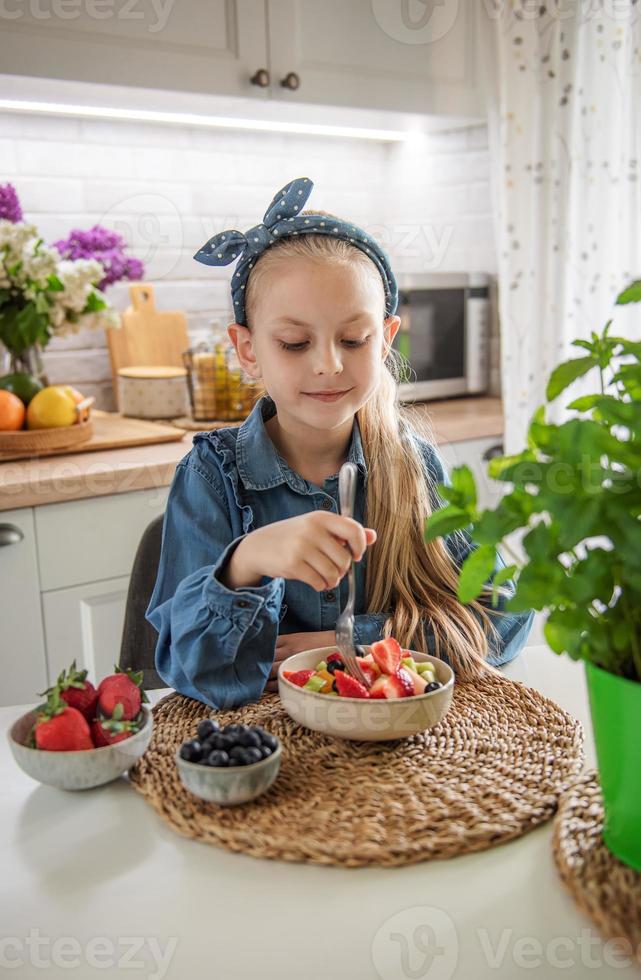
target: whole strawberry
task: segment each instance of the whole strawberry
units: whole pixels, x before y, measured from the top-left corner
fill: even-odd
[[[142,671],[122,671],[116,665],[116,673],[103,679],[98,686],[98,708],[100,713],[107,718],[113,717],[117,720],[133,720],[140,713],[142,701],[149,702],[146,694],[142,688]],[[118,705],[123,706],[118,711]]]
[[[99,717],[94,720],[91,726],[91,734],[95,747],[102,747],[116,743],[128,738],[139,730],[139,726],[135,721],[108,719]]]
[[[88,722],[82,713],[75,708],[68,706],[62,699],[60,691],[54,686],[43,711],[38,714],[33,732],[36,748],[51,751],[72,751],[90,749],[94,747]]]
[[[77,670],[75,658],[67,671],[62,671],[54,685],[39,695],[49,697],[56,686],[59,690],[62,700],[68,705],[80,711],[90,723],[95,716],[98,698],[98,694],[93,684],[87,680],[87,670]]]

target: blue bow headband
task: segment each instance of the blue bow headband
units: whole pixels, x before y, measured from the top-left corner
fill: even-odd
[[[245,290],[250,271],[260,254],[281,238],[307,233],[324,234],[346,240],[366,253],[378,267],[384,284],[386,303],[386,315],[394,314],[398,304],[398,289],[388,256],[383,248],[362,229],[346,221],[321,215],[304,215],[300,214],[313,188],[313,183],[308,177],[294,179],[277,192],[264,215],[263,222],[243,233],[234,229],[224,231],[210,238],[193,257],[198,261],[209,266],[226,265],[239,258],[231,283],[231,291],[235,321],[245,326]]]

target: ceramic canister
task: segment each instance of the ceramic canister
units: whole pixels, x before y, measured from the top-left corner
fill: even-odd
[[[187,368],[170,366],[131,366],[118,370],[119,408],[122,415],[136,418],[157,419],[182,417],[190,413],[187,385]]]

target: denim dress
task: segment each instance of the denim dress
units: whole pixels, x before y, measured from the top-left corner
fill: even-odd
[[[277,410],[269,394],[261,396],[242,425],[195,434],[192,448],[178,464],[170,487],[163,523],[159,569],[145,617],[159,633],[155,654],[156,671],[169,687],[218,709],[242,705],[259,699],[267,683],[279,634],[333,630],[347,599],[348,585],[346,576],[337,588],[319,592],[300,580],[263,576],[258,585],[229,589],[221,580],[235,547],[255,528],[320,509],[339,514],[338,474],[326,478],[322,487],[308,481],[292,470],[277,451],[264,424]],[[502,639],[487,659],[494,664],[505,663],[519,654],[530,632],[534,611],[492,618]],[[355,569],[355,642],[366,645],[382,638],[383,622],[391,611],[365,612],[365,576],[369,547]],[[436,491],[436,483],[451,483],[435,447],[416,433],[434,508],[445,503]],[[354,518],[363,524],[367,472],[358,423],[355,416],[348,457],[358,468]],[[434,638],[428,623],[423,626],[427,649],[434,652]],[[497,551],[494,574],[505,564]],[[458,544],[455,554],[459,561],[464,557]]]

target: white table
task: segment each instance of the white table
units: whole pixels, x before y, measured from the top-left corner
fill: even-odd
[[[178,836],[170,829],[124,778],[96,789],[72,793],[37,784],[18,769],[3,736],[0,749],[0,973],[16,977],[114,977],[128,970],[131,977],[230,980],[329,980],[410,980],[475,980],[524,977],[548,980],[557,976],[579,980],[641,976],[614,943],[606,943],[561,887],[550,848],[551,822],[514,841],[468,856],[390,869],[342,869],[251,858]],[[530,646],[505,673],[540,690],[582,721],[586,734],[586,765],[595,765],[583,666],[539,646]],[[0,709],[3,731],[32,704]],[[153,692],[152,703],[169,691]]]

